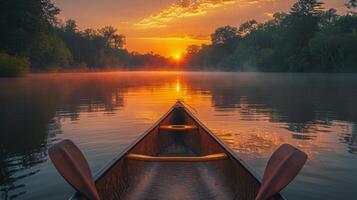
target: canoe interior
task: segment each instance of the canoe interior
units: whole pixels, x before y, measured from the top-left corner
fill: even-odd
[[[219,200],[230,199],[254,200],[260,186],[260,182],[231,151],[215,138],[182,104],[178,103],[151,129],[141,138],[126,151],[122,153],[118,159],[97,178],[96,185],[101,198],[106,200],[123,199],[133,200],[140,199],[156,200],[167,199],[221,199]],[[130,159],[125,156],[130,153],[146,155],[158,157],[195,157],[204,156],[212,154],[223,153],[227,154],[228,158],[218,160],[198,162],[152,162]],[[185,130],[172,130],[165,128],[160,129],[160,126],[166,127],[169,125],[192,125],[198,127]],[[279,193],[270,199],[276,200],[284,199]],[[74,199],[85,199],[81,195],[77,193]]]

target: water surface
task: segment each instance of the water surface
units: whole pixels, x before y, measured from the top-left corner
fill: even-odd
[[[53,144],[63,139],[71,139],[78,145],[88,159],[93,172],[97,171],[101,168],[147,129],[175,103],[176,99],[182,99],[191,106],[192,111],[217,135],[234,150],[244,160],[260,174],[262,174],[268,158],[277,147],[284,143],[290,143],[304,150],[310,158],[299,177],[282,192],[289,199],[353,199],[357,197],[357,124],[357,75],[337,74],[278,74],[256,73],[211,73],[119,72],[117,73],[45,74],[30,75],[24,78],[0,79],[0,199],[64,199],[71,195],[72,190],[54,169],[47,155],[47,149]]]

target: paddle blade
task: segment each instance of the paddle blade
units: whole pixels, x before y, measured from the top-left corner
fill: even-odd
[[[92,174],[90,170],[89,166],[84,156],[77,146],[73,142],[69,140],[64,140],[56,144],[51,147],[48,152],[53,164],[58,171],[71,186],[79,192],[84,195],[91,200],[98,200],[100,199],[93,180]]]
[[[275,151],[268,162],[267,166],[265,170],[262,184],[257,196],[255,200],[266,200],[278,193],[290,183],[297,175],[300,171],[304,165],[307,159],[307,155],[303,152],[296,148],[288,144],[283,144]]]

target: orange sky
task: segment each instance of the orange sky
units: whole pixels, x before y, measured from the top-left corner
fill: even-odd
[[[119,32],[127,36],[127,43],[126,47],[131,51],[146,53],[151,51],[166,56],[172,56],[184,52],[187,46],[191,44],[199,44],[210,43],[209,36],[217,27],[228,25],[238,26],[243,22],[253,18],[259,21],[264,21],[269,19],[272,13],[279,11],[287,11],[296,0],[149,0],[75,0],[55,0],[56,4],[62,11],[59,18],[63,20],[70,19],[76,19],[80,29],[89,28],[98,28],[107,25],[111,25],[118,28]],[[326,8],[333,7],[340,11],[344,11],[344,6],[345,0],[325,0]]]

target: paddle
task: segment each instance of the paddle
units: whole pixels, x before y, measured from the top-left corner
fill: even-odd
[[[268,162],[267,166],[264,173],[263,180],[262,184],[257,195],[256,200],[266,200],[278,193],[290,183],[297,175],[304,165],[307,159],[307,155],[303,152],[296,148],[288,144],[283,144],[275,151]]]
[[[84,156],[77,146],[73,142],[69,140],[64,140],[52,146],[49,150],[49,155],[54,165],[58,171],[71,186],[86,197],[91,200],[100,200],[98,193],[96,189],[90,169],[88,164]]]

